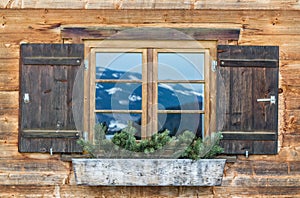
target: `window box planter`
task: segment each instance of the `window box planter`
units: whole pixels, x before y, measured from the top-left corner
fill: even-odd
[[[78,185],[101,186],[219,186],[222,182],[224,166],[225,166],[226,159],[201,159],[196,161],[188,159],[72,159],[76,182]]]

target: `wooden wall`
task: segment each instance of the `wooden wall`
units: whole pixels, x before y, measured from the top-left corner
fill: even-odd
[[[217,1],[199,1],[193,0],[183,1],[172,1],[171,8],[182,8],[187,4],[190,10],[95,10],[74,9],[76,10],[50,9],[51,6],[63,5],[63,1],[37,0],[5,0],[0,3],[0,8],[28,8],[26,9],[0,9],[0,197],[123,197],[250,197],[300,197],[300,52],[300,21],[299,2],[295,0],[290,0],[283,4],[281,0],[273,0],[240,1],[226,0],[220,10],[214,10],[217,6]],[[137,27],[141,26],[162,27],[203,27],[242,28],[239,45],[280,45],[280,87],[283,91],[280,95],[279,114],[280,151],[278,155],[251,156],[247,159],[243,156],[238,156],[236,163],[227,163],[222,187],[94,187],[76,186],[71,163],[61,161],[59,155],[18,153],[18,141],[19,59],[19,44],[24,42],[37,43],[62,43],[60,32],[61,26],[108,26],[110,25]],[[139,1],[112,1],[116,4],[107,3],[108,7],[114,5],[118,8],[127,8],[126,5],[133,5],[130,8],[148,5],[153,6],[155,1]],[[86,5],[96,5],[92,8],[107,8],[99,1],[89,1],[75,0],[70,7],[75,8],[90,8]],[[196,5],[206,9],[194,10]],[[49,7],[49,9],[33,9],[33,8]],[[258,8],[257,4],[262,6],[257,10],[247,8]]]

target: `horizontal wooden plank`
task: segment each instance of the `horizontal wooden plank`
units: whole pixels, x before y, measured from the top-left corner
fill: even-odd
[[[19,59],[7,59],[6,57],[2,57],[4,58],[0,59],[0,70],[1,74],[3,71],[3,73],[8,72],[18,72],[19,70]]]
[[[21,131],[23,132],[22,135],[23,137],[40,138],[69,138],[79,138],[80,134],[80,131],[72,130],[46,130],[42,129],[38,130],[39,129],[35,130],[25,129]]]
[[[250,61],[265,62],[274,62],[278,61],[279,57],[279,50],[278,46],[236,46],[222,45],[218,45],[218,50],[217,48],[218,54],[218,59],[221,61],[221,60],[228,61],[240,61],[241,63],[245,62],[246,63]],[[225,66],[225,61],[224,64],[223,65],[220,61],[220,65]]]
[[[292,161],[294,162],[289,162],[289,174],[295,174],[299,175],[300,173],[300,161]]]
[[[208,198],[213,198],[212,187],[176,187],[172,186],[168,187],[108,187],[94,187],[86,186],[66,185],[36,186],[24,185],[12,186],[8,186],[2,185],[0,188],[0,197],[12,197],[10,196],[19,197],[68,197],[75,198],[84,196],[87,197],[94,197],[100,195],[104,197],[130,197],[143,198],[147,197],[151,198],[164,197],[175,197],[173,198],[191,197],[204,196]]]
[[[240,45],[266,45],[266,43],[269,43],[269,45],[278,45],[279,47],[280,55],[280,59],[281,61],[286,60],[300,60],[300,55],[296,52],[300,49],[299,48],[298,42],[300,42],[300,36],[298,35],[255,35],[251,34],[253,35],[243,35],[243,40],[242,38],[239,42]]]
[[[19,95],[18,91],[0,91],[0,99],[1,109],[18,109],[19,103]]]
[[[19,73],[17,72],[4,73],[0,72],[0,91],[15,91],[19,90]]]
[[[296,187],[300,181],[300,178],[295,176],[283,177],[274,176],[258,177],[249,176],[239,175],[241,176],[237,176],[232,182],[232,185],[237,186],[247,186],[250,188],[254,188],[264,186],[271,186],[274,188],[278,186],[291,187]]]
[[[74,28],[66,27],[62,29],[62,38],[70,38],[74,40],[87,39],[106,39],[108,38],[112,40],[233,40],[237,41],[239,39],[240,29],[227,29],[191,28],[175,28],[171,29],[157,28],[140,28],[135,30],[135,31],[125,27],[119,28],[114,27],[108,28],[98,28],[94,27],[86,28]]]
[[[285,102],[286,106],[286,109],[289,110],[300,110],[300,94],[298,98],[287,98]]]
[[[24,57],[23,60],[23,64],[26,65],[58,65],[77,66],[81,65],[81,57]]]
[[[287,133],[289,134],[285,134],[283,138],[282,146],[285,147],[291,148],[294,147],[300,147],[300,143],[299,139],[300,137],[300,133]],[[300,127],[299,128],[300,130]]]
[[[0,185],[51,185],[64,185],[68,178],[68,173],[66,172],[60,173],[56,171],[57,172],[35,172],[37,173],[29,172],[24,172],[22,173],[18,172],[4,173],[0,173]]]
[[[226,140],[276,140],[276,132],[233,132],[222,131],[223,139]]]
[[[10,159],[14,158],[15,159],[19,158],[23,158],[25,157],[21,155],[18,151],[18,142],[14,142],[12,143],[0,144],[0,150],[1,150],[0,154],[0,158],[2,159],[6,159],[10,158]]]
[[[2,61],[4,60],[2,59],[18,59],[19,57],[19,45],[10,43],[6,41],[2,40],[4,41],[0,41],[0,59],[3,65],[3,63],[6,63]]]
[[[18,115],[11,115],[8,114],[4,115],[0,115],[0,133],[3,132],[17,132],[18,130]]]
[[[203,187],[96,187],[68,185],[48,186],[41,186],[19,185],[15,186],[3,185],[0,188],[0,197],[65,197],[69,197],[73,198],[80,197],[83,195],[87,197],[93,197],[100,194],[104,197],[132,197],[132,195],[137,198],[142,198],[147,197],[151,198],[160,197],[171,197],[175,198],[190,197],[195,197],[200,196],[209,198],[218,197],[268,197],[275,197],[279,198],[288,197],[296,197],[300,196],[300,189],[297,187],[291,187],[277,186],[276,188],[268,186],[251,187],[239,186]]]
[[[30,172],[34,174],[34,173],[45,172],[43,173],[50,172],[48,173],[57,172],[57,174],[64,174],[68,173],[71,164],[62,162],[55,159],[44,159],[46,160],[40,159],[13,159],[7,160],[1,160],[0,163],[0,168],[2,173],[10,173],[12,172],[16,174],[19,172],[20,176],[21,175],[25,172],[29,173]]]
[[[243,198],[252,197],[273,197],[280,198],[289,197],[293,196],[296,197],[300,195],[300,189],[296,187],[290,187],[278,186],[274,187],[266,186],[251,187],[241,186],[236,187],[232,186],[223,186],[221,187],[214,187],[214,193],[216,197],[245,197]]]
[[[2,132],[1,130],[0,135],[0,144],[17,144],[18,142],[18,132],[17,130],[13,132]]]
[[[287,0],[285,4],[279,0],[260,0],[256,1],[250,0],[240,1],[228,0],[222,1],[217,0],[205,1],[198,1],[170,0],[154,1],[156,0],[142,1],[138,0],[124,1],[108,1],[86,0],[88,1],[75,0],[71,3],[64,1],[38,0],[23,0],[22,3],[19,1],[13,1],[5,0],[0,3],[0,8],[45,8],[50,9],[48,8],[88,9],[244,9],[263,9],[261,10],[270,9],[285,9],[290,10],[299,9],[299,5],[297,1],[293,0]]]
[[[245,11],[243,10],[218,10],[214,11],[208,10],[143,10],[78,10],[6,10],[5,17],[1,22],[6,24],[2,27],[3,33],[11,33],[0,36],[0,40],[8,42],[12,39],[19,42],[22,41],[41,41],[42,36],[46,42],[59,42],[58,37],[60,36],[58,27],[62,25],[67,26],[78,27],[97,26],[98,23],[102,26],[113,25],[135,27],[139,26],[162,27],[188,27],[233,28],[243,28],[243,35],[273,35],[299,35],[298,21],[300,17],[297,11],[263,10],[258,11],[254,10]],[[30,12],[30,18],[25,17]],[[22,31],[25,34],[15,34]],[[31,36],[38,32],[38,36]],[[83,21],[79,19],[84,18],[86,19]],[[270,44],[273,41],[269,40]],[[276,23],[274,26],[274,20]]]
[[[271,176],[273,175],[277,176],[284,175],[288,175],[288,165],[286,162],[264,161],[259,161],[254,163],[253,164],[253,168],[254,174],[259,175]]]

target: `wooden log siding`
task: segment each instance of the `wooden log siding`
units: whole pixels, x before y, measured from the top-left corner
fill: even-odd
[[[222,1],[218,0],[203,1],[185,0],[163,0],[159,1],[153,0],[144,1],[140,0],[128,0],[120,1],[105,0],[101,1],[95,0],[88,0],[84,1],[80,0],[73,0],[72,3],[63,1],[43,0],[22,0],[17,1],[7,0],[3,0],[0,4],[0,8],[26,9],[30,8],[43,9],[57,9],[55,8],[63,9],[61,8],[68,9],[192,9],[217,9],[221,10],[236,9],[244,10],[253,9],[259,9],[264,10],[269,9],[273,10],[276,9],[295,10],[299,10],[300,8],[299,2],[295,0],[285,0],[284,2],[280,0],[245,0],[241,1],[231,0],[226,0]]]
[[[0,4],[9,7],[17,5],[29,8],[39,7],[43,9],[5,9],[0,10],[0,127],[0,171],[0,197],[95,197],[99,196],[108,197],[226,197],[300,197],[300,159],[300,111],[299,107],[300,87],[300,44],[300,12],[288,10],[299,8],[299,2],[292,0],[283,1],[273,0],[266,4],[262,1],[243,0],[239,2],[235,0],[217,1],[196,1],[202,10],[86,10],[80,9],[84,2],[77,0],[67,3],[63,1],[52,1],[48,4],[41,4],[47,0],[40,1],[36,0],[17,1],[3,0]],[[61,161],[59,155],[53,155],[37,153],[18,153],[18,139],[19,79],[20,43],[26,42],[35,43],[63,43],[60,32],[60,25],[72,27],[109,26],[115,25],[119,26],[142,27],[140,26],[186,28],[190,27],[205,28],[241,28],[241,35],[238,41],[239,45],[278,45],[280,50],[280,87],[282,91],[279,95],[279,144],[280,152],[276,155],[251,155],[246,159],[244,155],[237,155],[237,160],[233,163],[227,163],[225,168],[222,186],[216,187],[94,187],[76,185],[71,163]],[[64,8],[77,6],[78,10],[58,9],[44,9],[48,7],[57,7]],[[86,8],[96,8],[96,4],[104,4],[109,1],[94,1],[95,5]],[[137,7],[152,1],[142,1]],[[208,11],[204,8],[216,8]]]
[[[83,61],[83,45],[67,44],[25,44],[21,46],[21,78],[20,107],[21,105],[20,119],[19,150],[22,152],[51,152],[67,152],[81,152],[81,147],[75,143],[80,135],[80,131],[77,131],[73,117],[72,108],[75,102],[72,93],[77,74]],[[25,93],[29,98],[29,102],[24,101]]]

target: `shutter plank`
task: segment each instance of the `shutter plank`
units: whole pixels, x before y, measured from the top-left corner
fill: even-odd
[[[270,98],[272,94],[278,98],[278,69],[279,49],[275,46],[226,46],[222,45],[218,47],[218,61],[219,65],[218,70],[217,89],[218,95],[217,106],[218,130],[223,132],[224,139],[220,142],[227,154],[243,154],[247,151],[251,154],[277,154],[278,103],[270,105],[270,102],[257,102],[256,100],[260,98]]]
[[[255,83],[255,85],[256,89],[253,89],[252,94],[255,99],[262,98],[267,98],[269,94],[266,92],[268,92],[266,84],[267,80],[266,78],[265,69],[263,68],[254,69],[256,68],[252,69],[254,70],[253,80]],[[268,108],[264,102],[258,103],[254,101],[253,110],[255,113],[254,119],[254,123],[253,124],[255,128],[266,129],[267,129],[267,125],[266,121],[267,117],[266,112],[266,108]]]
[[[40,69],[42,74],[41,75],[41,92],[39,93],[41,98],[41,112],[42,110],[41,117],[41,124],[39,128],[49,129],[50,128],[55,124],[55,116],[51,110],[49,109],[53,109],[53,99],[54,101],[53,90],[54,85],[53,76],[53,71],[52,67],[41,67]],[[34,67],[32,67],[37,69],[39,68]]]
[[[54,152],[61,152],[65,153],[76,152],[81,152],[81,147],[76,142],[79,136],[74,122],[72,108],[72,94],[76,76],[80,69],[83,58],[83,45],[73,44],[25,44],[21,46],[21,85],[22,89],[21,92],[22,98],[25,93],[29,93],[30,103],[25,103],[20,99],[21,113],[21,117],[19,141],[19,148],[20,152],[49,152],[51,147]],[[84,96],[80,91],[77,95]],[[77,122],[82,122],[78,118]],[[60,127],[56,126],[59,122]],[[60,132],[56,132],[58,128]]]
[[[24,104],[23,99],[23,98],[25,94],[29,94],[29,98],[30,102],[26,104],[26,105],[22,105],[22,117],[22,122],[21,127],[24,128],[30,127],[35,128],[39,128],[40,126],[40,122],[41,114],[40,107],[41,103],[40,98],[35,96],[39,96],[40,90],[40,77],[41,71],[37,68],[33,68],[29,66],[30,67],[23,68],[22,77],[22,93],[20,99],[22,103],[23,104]]]

